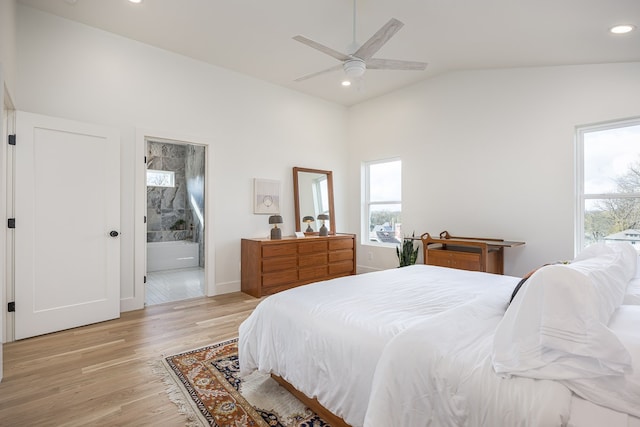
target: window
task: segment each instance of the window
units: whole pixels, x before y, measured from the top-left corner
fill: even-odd
[[[629,241],[640,251],[640,118],[601,125],[577,128],[577,208],[576,253],[586,246],[599,241]]]
[[[390,159],[365,163],[363,168],[364,176],[364,210],[363,214],[365,230],[363,230],[363,243],[378,244],[393,244],[394,246],[402,241],[401,218],[402,205],[401,196],[401,159]]]
[[[175,187],[175,174],[173,171],[153,170],[147,170],[147,186],[166,187]]]
[[[318,214],[329,214],[328,191],[328,182],[326,174],[324,174],[317,178],[313,179],[312,184],[312,188],[314,204],[314,210],[316,214],[316,219]]]

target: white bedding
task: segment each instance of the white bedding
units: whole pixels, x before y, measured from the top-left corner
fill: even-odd
[[[503,306],[495,301],[479,300],[482,304],[469,304],[449,311],[404,331],[391,340],[380,358],[372,386],[371,395],[364,425],[370,427],[408,426],[549,426],[588,427],[640,427],[640,419],[593,403],[577,396],[560,382],[519,377],[505,378],[495,374],[491,361],[491,349],[496,326],[502,317]],[[400,357],[405,363],[396,363]]]
[[[579,425],[571,423],[572,394],[565,386],[555,381],[524,378],[502,379],[493,372],[490,359],[493,334],[519,278],[429,266],[418,265],[409,267],[342,278],[299,287],[266,298],[240,327],[239,350],[241,374],[245,375],[255,370],[279,375],[308,396],[317,398],[321,404],[353,426],[480,425]]]
[[[387,343],[397,334],[433,316],[491,295],[506,302],[519,278],[429,266],[417,265],[409,267],[341,278],[300,287],[276,294],[265,299],[240,327],[239,346],[241,374],[247,374],[256,369],[280,375],[308,396],[317,397],[320,403],[353,426],[363,425],[373,377],[378,360]]]

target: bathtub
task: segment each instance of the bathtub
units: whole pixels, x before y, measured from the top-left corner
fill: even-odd
[[[190,241],[168,241],[164,242],[147,242],[147,272],[184,268],[199,267],[199,247],[198,243]]]

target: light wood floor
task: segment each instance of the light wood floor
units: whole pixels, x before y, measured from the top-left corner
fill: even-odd
[[[260,300],[241,293],[234,293],[209,298],[205,297],[184,301],[151,306],[143,310],[124,313],[119,319],[11,343],[4,345],[4,377],[0,385],[0,426],[185,426],[186,418],[178,413],[177,406],[169,400],[161,379],[152,373],[151,362],[161,359],[163,355],[171,355],[238,336],[239,324],[250,314]]]

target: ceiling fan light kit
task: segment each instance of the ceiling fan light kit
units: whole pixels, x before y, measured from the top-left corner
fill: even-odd
[[[343,87],[350,85],[350,80],[362,77],[367,69],[400,70],[410,70],[421,71],[425,69],[427,64],[423,62],[397,60],[373,58],[373,55],[379,51],[403,26],[402,22],[394,18],[392,18],[362,45],[350,54],[344,54],[326,46],[300,35],[293,37],[293,39],[328,55],[340,61],[340,64],[321,71],[303,76],[294,81],[302,81],[320,75],[343,69],[347,77],[342,83]],[[354,29],[353,27],[354,39],[350,48],[358,46],[355,39],[355,0],[354,1]],[[348,79],[349,84],[345,84]]]
[[[366,65],[364,61],[358,58],[356,58],[345,61],[343,67],[346,75],[351,78],[358,78],[364,75],[366,69]]]

